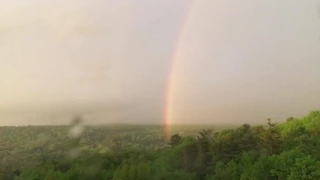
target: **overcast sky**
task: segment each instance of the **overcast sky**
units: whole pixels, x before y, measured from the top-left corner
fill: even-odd
[[[320,17],[319,12],[320,0],[299,1],[295,0],[268,1],[248,0],[198,0],[193,3],[189,0],[71,0],[66,1],[62,0],[0,0],[0,125],[66,123],[73,112],[81,112],[86,115],[86,120],[93,123],[122,122],[149,123],[160,123],[163,119],[167,82],[173,54],[180,54],[175,71],[175,94],[172,100],[175,122],[185,122],[189,123],[202,122],[206,123],[235,122],[239,123],[250,122],[262,123],[269,117],[280,121],[289,116],[302,116],[310,111],[320,107],[320,70]],[[186,22],[185,33],[181,36],[181,28]],[[179,34],[182,42],[177,45]]]

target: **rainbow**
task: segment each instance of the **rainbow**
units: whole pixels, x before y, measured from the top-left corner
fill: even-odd
[[[165,96],[164,108],[164,126],[163,133],[164,131],[165,142],[168,142],[170,134],[170,129],[173,122],[173,104],[174,100],[173,99],[175,92],[176,87],[175,86],[175,82],[177,78],[176,72],[176,68],[179,61],[182,60],[181,54],[183,54],[182,50],[182,46],[184,43],[183,41],[186,35],[186,26],[192,14],[191,12],[193,11],[194,7],[195,0],[192,0],[188,7],[187,11],[186,16],[182,24],[179,32],[177,38],[173,52],[169,69],[167,84]]]

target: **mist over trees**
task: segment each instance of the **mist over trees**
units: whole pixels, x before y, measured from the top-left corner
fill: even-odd
[[[69,130],[82,123],[81,117],[77,116],[69,126],[36,126],[14,127],[0,127],[0,180],[121,180],[144,180],[148,179],[161,180],[273,180],[297,180],[320,179],[320,111],[312,111],[306,116],[299,118],[288,118],[284,123],[275,123],[270,119],[260,126],[252,126],[246,123],[239,127],[221,130],[215,129],[200,129],[198,133],[188,134],[189,129],[185,128],[185,133],[173,132],[168,142],[164,142],[165,138],[161,131],[161,127],[154,125],[137,125],[89,126],[82,129],[78,136],[71,136]]]

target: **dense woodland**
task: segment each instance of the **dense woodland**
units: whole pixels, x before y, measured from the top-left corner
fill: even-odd
[[[166,144],[160,126],[135,126],[123,125],[87,127],[81,125],[81,121],[76,120],[69,126],[36,126],[14,127],[0,127],[0,180],[274,180],[299,180],[320,179],[320,111],[313,111],[301,118],[289,118],[283,123],[274,123],[269,119],[260,126],[252,126],[245,124],[235,128],[222,130],[212,129],[203,129],[195,135],[183,133],[172,134],[169,140]]]

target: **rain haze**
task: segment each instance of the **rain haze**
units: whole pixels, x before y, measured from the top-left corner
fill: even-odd
[[[0,0],[0,125],[59,124],[68,124],[74,114],[83,114],[87,123],[162,123],[169,102],[172,114],[171,123],[260,123],[269,117],[277,121],[281,121],[290,116],[301,116],[320,107],[319,93],[320,89],[320,60],[319,39],[320,35],[319,0],[298,1],[294,0],[268,1],[246,0],[239,1],[221,0],[175,0],[90,0],[74,1]],[[173,93],[169,101],[166,102],[169,79],[172,83]],[[172,69],[174,60],[176,64]]]

